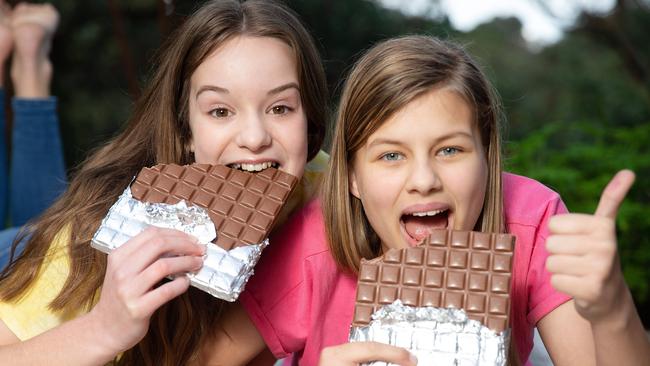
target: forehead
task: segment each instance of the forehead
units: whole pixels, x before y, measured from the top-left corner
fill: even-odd
[[[478,133],[473,106],[460,94],[452,89],[443,88],[439,89],[432,89],[418,96],[407,103],[389,117],[382,121],[378,121],[376,129],[368,138],[391,136],[395,138],[414,139],[421,137],[434,137],[446,134],[452,131],[459,131],[471,134]]]
[[[296,58],[292,49],[288,44],[281,40],[273,37],[237,36],[227,40],[206,57],[192,75],[191,82],[193,87],[205,84],[213,84],[227,88],[236,86],[244,81],[249,83],[253,80],[257,83],[275,83],[298,82],[298,76]]]

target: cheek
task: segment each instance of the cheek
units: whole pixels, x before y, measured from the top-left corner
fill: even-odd
[[[298,118],[294,123],[286,124],[284,130],[282,134],[288,145],[291,149],[297,153],[303,153],[306,157],[306,153],[308,149],[308,124],[305,116]]]
[[[307,132],[307,121],[298,119],[289,123],[283,124],[274,137],[282,145],[286,152],[293,168],[292,170],[300,170],[293,173],[295,174],[304,172],[304,166],[307,162],[308,143]]]
[[[467,230],[472,230],[476,224],[484,204],[487,184],[487,166],[481,162],[473,169],[476,173],[471,178],[457,183],[464,184],[464,199],[466,203],[466,220],[463,226]]]
[[[395,195],[394,189],[391,189],[391,182],[385,182],[375,175],[371,176],[365,176],[360,182],[361,186],[359,187],[361,199],[366,213],[372,226],[379,229],[376,231],[381,231],[381,226],[388,221],[392,214],[391,210]]]

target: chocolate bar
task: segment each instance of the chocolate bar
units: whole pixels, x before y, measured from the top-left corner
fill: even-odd
[[[273,167],[257,173],[244,172],[219,165],[196,164],[185,166],[164,164],[143,169],[110,209],[91,241],[91,246],[107,253],[119,247],[148,227],[153,226],[180,230],[196,237],[200,243],[206,245],[206,253],[203,266],[197,273],[189,273],[190,284],[224,300],[231,301],[236,300],[250,277],[263,249],[268,245],[268,235],[282,207],[298,179]]]
[[[371,260],[362,260],[359,276],[353,326],[361,326],[368,325],[374,312],[382,306],[390,304],[399,299],[403,304],[415,307],[435,307],[464,309],[470,319],[476,320],[498,333],[509,327],[510,303],[509,297],[515,237],[508,234],[491,234],[475,232],[436,230],[427,237],[422,245],[399,250],[391,249],[381,257]]]
[[[143,202],[175,204],[182,200],[206,209],[218,232],[216,244],[227,250],[238,246],[261,243],[268,236],[277,216],[297,181],[294,176],[273,168],[266,169],[258,173],[252,173],[229,168],[223,165],[196,164],[184,166],[173,164],[163,164],[148,168],[143,168],[130,187],[133,197]]]
[[[510,335],[509,324],[510,304],[509,299],[514,247],[514,237],[506,234],[490,234],[475,232],[436,230],[429,235],[421,245],[400,250],[394,249],[388,250],[382,257],[371,260],[362,260],[359,276],[353,322],[350,331],[350,341],[375,341],[405,348],[417,357],[419,364],[443,366],[473,365],[478,366],[505,366]],[[363,365],[386,366],[385,362],[375,361]]]

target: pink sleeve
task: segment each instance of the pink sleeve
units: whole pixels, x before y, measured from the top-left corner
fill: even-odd
[[[311,244],[315,238],[309,236],[309,232],[317,231],[314,225],[313,209],[320,210],[320,206],[311,204],[292,216],[286,224],[271,236],[269,246],[263,253],[253,275],[239,299],[269,348],[276,357],[282,358],[293,352],[304,349],[312,298],[310,286],[312,271],[306,259],[313,250]]]
[[[543,317],[557,307],[571,298],[569,296],[554,289],[550,282],[550,274],[545,267],[548,254],[545,246],[546,240],[549,234],[548,227],[548,221],[553,215],[566,213],[569,211],[561,200],[558,195],[554,200],[549,203],[540,223],[534,241],[528,272],[528,277],[527,284],[529,297],[528,300],[528,310],[527,319],[530,324],[535,324]]]

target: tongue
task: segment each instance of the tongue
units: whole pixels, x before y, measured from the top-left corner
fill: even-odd
[[[418,217],[407,215],[403,216],[402,219],[404,223],[406,232],[413,238],[418,241],[422,240],[429,234],[431,229],[442,228],[446,228],[447,224],[447,216],[444,214],[439,214],[434,216]]]

